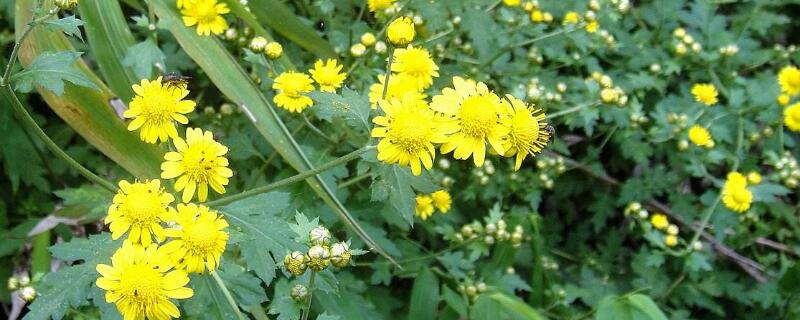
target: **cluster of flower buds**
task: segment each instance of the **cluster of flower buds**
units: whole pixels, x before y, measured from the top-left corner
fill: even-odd
[[[629,118],[631,122],[632,127],[639,127],[642,125],[646,124],[649,120],[647,116],[639,110],[635,110],[630,114]]]
[[[564,158],[559,156],[553,157],[543,157],[537,158],[536,165],[539,170],[540,168],[538,178],[542,185],[546,189],[552,189],[554,186],[554,182],[553,177],[557,177],[561,174],[567,170],[565,165]]]
[[[790,152],[786,151],[781,157],[771,154],[770,158],[772,158],[772,165],[776,170],[777,177],[778,177],[782,184],[789,188],[795,188],[799,185],[800,177],[800,169],[798,166],[798,161]]]
[[[774,46],[774,50],[779,54],[781,58],[786,59],[787,59],[793,54],[797,51],[797,46],[793,44],[788,46],[784,46],[780,44],[778,44]]]
[[[550,12],[546,11],[539,7],[539,2],[536,0],[527,2],[524,6],[525,11],[529,12],[531,21],[534,23],[549,23],[553,22],[554,18]]]
[[[475,302],[480,294],[485,293],[488,288],[485,282],[481,281],[476,282],[468,278],[463,284],[459,284],[459,290],[465,294],[470,300],[470,302]]]
[[[702,52],[702,45],[694,40],[694,39],[685,29],[681,28],[676,28],[673,32],[673,36],[677,41],[675,45],[675,50],[676,54],[681,55],[685,55],[689,49],[696,53]]]
[[[614,36],[608,31],[604,29],[602,29],[597,32],[597,35],[604,39],[604,41],[608,47],[613,47],[616,42],[616,40]]]
[[[462,241],[472,239],[482,239],[486,244],[491,245],[495,244],[498,241],[510,241],[513,247],[519,247],[525,239],[523,226],[519,225],[515,225],[513,232],[509,233],[507,224],[502,218],[495,223],[487,223],[485,226],[478,221],[475,221],[469,224],[463,225],[458,233],[454,236],[456,241]]]
[[[631,5],[629,0],[611,0],[611,4],[615,6],[618,11],[623,14],[627,13],[630,9]]]
[[[600,98],[603,103],[610,104],[615,104],[621,107],[626,105],[628,101],[628,96],[619,86],[614,86],[613,81],[609,76],[597,71],[591,73],[591,76],[585,81],[595,81],[601,86]]]
[[[656,213],[652,215],[638,202],[631,202],[624,208],[623,212],[626,217],[634,217],[640,223],[646,223],[649,216],[649,223],[653,228],[662,232],[664,240],[664,244],[670,247],[675,247],[678,243],[679,226],[670,223],[666,215],[660,213]]]
[[[299,251],[290,252],[284,259],[284,265],[287,271],[295,276],[299,276],[305,273],[306,269],[310,269],[315,272],[319,272],[325,269],[332,264],[336,267],[341,268],[347,266],[350,262],[352,257],[352,253],[349,246],[346,242],[340,242],[332,243],[332,236],[330,231],[326,228],[322,226],[318,226],[310,231],[309,235],[309,239],[311,246],[305,255]]]
[[[496,169],[491,161],[486,160],[483,167],[477,167],[473,169],[473,174],[478,177],[478,181],[480,185],[487,185],[491,181],[489,176],[495,175]]]
[[[531,46],[529,50],[528,49],[528,54],[527,56],[530,61],[537,64],[541,64],[544,62],[544,58],[537,46]],[[530,90],[529,92],[529,98],[530,96]]]
[[[79,1],[77,0],[55,0],[55,4],[59,9],[64,10],[71,10],[77,7]]]
[[[735,44],[729,44],[719,48],[720,55],[721,54],[725,56],[733,56],[737,54],[739,50],[739,47]]]
[[[258,53],[262,53],[270,59],[274,60],[280,58],[283,52],[283,48],[281,44],[277,42],[273,41],[268,41],[266,38],[259,36],[252,38],[249,44],[249,48],[254,52]]]
[[[26,274],[21,274],[19,275],[14,275],[8,279],[7,286],[8,290],[12,292],[16,291],[19,296],[26,302],[32,302],[36,297],[37,293],[33,286],[30,277]]]

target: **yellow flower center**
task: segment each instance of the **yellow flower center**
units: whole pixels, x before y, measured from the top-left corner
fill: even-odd
[[[497,115],[491,100],[487,97],[483,95],[469,97],[462,102],[459,114],[461,121],[461,129],[466,135],[478,138],[482,138],[488,135],[491,131],[492,127],[497,121]]]
[[[789,111],[792,119],[796,122],[800,123],[800,108],[793,108]]]
[[[216,9],[216,1],[200,1],[194,8],[194,16],[200,24],[209,24],[215,21],[219,14]]]
[[[219,166],[217,162],[218,157],[217,157],[203,144],[192,145],[185,151],[182,164],[190,180],[197,182],[207,182],[211,174],[215,167]]]
[[[518,149],[528,150],[535,139],[539,136],[540,132],[539,123],[527,112],[518,112],[512,117],[511,132],[512,141]]]
[[[197,255],[204,255],[212,251],[218,241],[217,231],[211,228],[210,225],[203,223],[197,223],[197,224],[186,226],[183,232],[183,239],[186,243],[189,251]]]
[[[430,119],[426,119],[421,113],[410,110],[404,110],[395,115],[388,132],[388,136],[391,142],[399,146],[404,150],[411,151],[422,149],[427,141],[431,130],[430,125]]]
[[[171,122],[177,100],[172,94],[171,90],[181,90],[177,88],[167,88],[163,87],[159,84],[157,84],[150,90],[146,91],[142,98],[142,108],[141,117],[144,117],[149,122],[157,126],[162,124]]]
[[[733,191],[732,195],[734,200],[739,203],[748,203],[750,200],[750,192],[744,188],[740,188],[738,189]]]
[[[132,225],[139,226],[148,226],[153,223],[156,223],[158,213],[162,211],[164,206],[161,202],[158,193],[149,188],[145,189],[132,190],[127,196],[121,207],[125,215],[130,221]]]
[[[425,75],[431,71],[429,57],[425,51],[420,49],[414,48],[406,51],[401,62],[403,66],[403,71],[411,75],[416,76],[420,76]]]
[[[146,305],[152,305],[158,301],[164,299],[162,291],[164,285],[163,280],[163,276],[153,265],[136,263],[125,268],[120,276],[119,292],[122,297],[137,305],[142,308]]]

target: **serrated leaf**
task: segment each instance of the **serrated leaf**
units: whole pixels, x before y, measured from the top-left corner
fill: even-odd
[[[310,221],[308,219],[303,213],[297,212],[296,211],[295,218],[296,223],[289,224],[289,226],[294,233],[296,234],[295,241],[301,244],[309,244],[309,235],[312,229],[313,229],[319,225],[319,216]]]
[[[74,16],[69,16],[56,20],[48,20],[44,22],[45,26],[52,30],[57,30],[61,31],[70,36],[77,37],[83,41],[82,35],[78,27],[84,25],[84,22]]]
[[[165,55],[154,41],[149,39],[128,47],[125,57],[122,62],[125,67],[133,67],[136,76],[140,79],[150,79],[153,75],[153,68],[158,65],[165,69]]]
[[[340,118],[344,120],[346,124],[353,128],[362,132],[369,132],[371,127],[369,117],[371,108],[368,99],[357,92],[344,86],[341,90],[341,94],[315,91],[309,95],[315,102],[316,115],[321,119],[332,122],[334,118]]]
[[[416,204],[415,200],[416,196],[415,190],[424,193],[429,193],[437,190],[437,186],[431,182],[427,175],[418,176],[414,176],[408,168],[391,165],[381,165],[374,166],[376,177],[372,185],[372,201],[383,201],[387,199],[391,205],[409,224],[413,224],[413,220],[415,213]]]
[[[287,193],[277,192],[271,192],[229,204],[221,209],[230,225],[242,233],[243,240],[236,243],[242,252],[248,269],[254,270],[256,274],[268,286],[275,277],[277,263],[281,261],[288,251],[299,249],[299,245],[293,241],[289,225],[283,218],[275,215],[289,206],[289,197]]]
[[[217,272],[234,297],[237,302],[245,309],[249,306],[257,305],[268,300],[266,294],[260,285],[260,281],[254,276],[246,272],[244,268],[238,265],[231,263],[227,263]]]
[[[76,85],[99,90],[97,86],[72,64],[82,56],[81,52],[62,51],[57,53],[49,52],[45,52],[35,58],[31,64],[24,70],[10,77],[15,84],[15,90],[26,93],[32,91],[35,85],[39,85],[59,96],[64,93],[64,81],[70,82]]]
[[[88,216],[79,218],[95,219],[99,219],[106,211],[111,202],[113,195],[108,190],[96,185],[82,185],[82,187],[60,190],[54,192],[58,197],[64,200],[62,204],[66,207],[76,207],[87,210]],[[75,219],[80,217],[71,217]]]
[[[666,320],[667,318],[650,297],[640,294],[634,294],[626,296],[614,296],[616,295],[607,296],[601,300],[598,306],[596,314],[596,320],[603,320]]]
[[[277,320],[295,320],[300,318],[301,308],[291,297],[290,294],[292,287],[288,280],[284,279],[280,279],[275,286],[275,290],[276,294],[271,305],[270,305],[268,313],[272,315],[278,315]]]

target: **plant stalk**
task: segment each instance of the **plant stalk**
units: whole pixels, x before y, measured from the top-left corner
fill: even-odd
[[[225,284],[216,271],[210,271],[210,273],[217,284],[222,291],[228,302],[234,311],[236,315],[239,320],[244,320],[246,319],[241,312],[235,300]]]

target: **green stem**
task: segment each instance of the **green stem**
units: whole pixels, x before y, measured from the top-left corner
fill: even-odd
[[[54,142],[48,136],[35,121],[22,104],[10,86],[6,85],[0,86],[3,93],[11,103],[12,107],[19,117],[25,127],[42,141],[48,149],[74,169],[79,173],[89,180],[112,192],[117,192],[116,186],[110,182],[98,176],[83,166],[71,157]]]
[[[9,80],[11,71],[17,59],[21,45],[36,25],[49,18],[59,11],[55,7],[46,14],[29,22],[25,29],[20,36],[18,40],[13,47],[9,62],[4,71],[2,78],[0,78],[0,86],[4,86],[8,85]]]
[[[345,188],[356,183],[373,176],[373,172],[367,172],[365,173],[357,176],[342,182],[337,187],[341,189],[341,188]]]
[[[228,302],[234,311],[236,315],[239,320],[244,320],[246,319],[241,312],[235,300],[230,292],[216,271],[211,271],[209,272],[219,287],[222,291]]]
[[[387,94],[389,83],[391,71],[391,67],[393,62],[394,51],[394,47],[392,46],[389,50],[388,54],[389,54],[388,60],[385,77],[384,80],[384,85],[382,93],[382,100],[385,100]]]
[[[583,104],[570,108],[549,114],[547,117],[550,120],[554,119],[558,117],[577,112],[588,107],[595,106],[599,104],[599,102],[594,102],[596,103],[587,103]]]
[[[308,300],[303,312],[302,320],[307,320],[309,315],[311,311],[311,307],[313,295],[314,286],[316,274],[316,272],[312,272],[310,276],[309,282],[308,285]]]
[[[333,168],[346,163],[357,158],[364,153],[375,148],[374,146],[366,146],[322,165],[306,171],[301,172],[291,177],[271,183],[267,185],[249,190],[238,194],[218,199],[214,201],[210,201],[205,205],[210,206],[220,207],[239,200],[261,194],[299,182]]]

